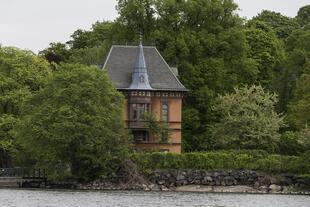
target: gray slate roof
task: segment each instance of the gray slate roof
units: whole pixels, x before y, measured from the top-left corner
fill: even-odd
[[[109,78],[110,78],[117,89],[129,89],[132,81],[132,74],[134,71],[136,63],[136,59],[138,51],[138,46],[118,46],[114,45],[111,49],[103,67],[103,69],[107,70]],[[184,87],[173,73],[168,65],[155,47],[143,46],[145,61],[151,87],[156,90],[163,90],[184,91],[188,90]]]

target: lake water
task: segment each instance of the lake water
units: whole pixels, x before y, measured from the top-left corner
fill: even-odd
[[[169,192],[148,192],[126,191],[63,191],[41,190],[26,190],[0,189],[0,206],[3,207],[175,207],[232,207],[310,207],[310,196],[292,195],[251,194],[231,194],[209,193],[191,193]]]

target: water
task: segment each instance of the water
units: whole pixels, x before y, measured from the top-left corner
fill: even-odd
[[[292,195],[251,194],[230,194],[208,193],[191,193],[169,192],[147,192],[125,191],[63,191],[41,190],[22,190],[0,189],[0,206],[3,207],[175,207],[245,207],[310,207],[310,196]]]

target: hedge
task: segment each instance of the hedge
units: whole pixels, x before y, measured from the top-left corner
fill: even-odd
[[[144,173],[149,173],[157,169],[182,169],[205,170],[254,170],[271,173],[287,173],[306,174],[310,173],[310,163],[302,157],[296,156],[288,156],[269,154],[264,151],[221,151],[201,152],[177,154],[157,152],[149,153],[137,153],[131,154],[131,158]]]

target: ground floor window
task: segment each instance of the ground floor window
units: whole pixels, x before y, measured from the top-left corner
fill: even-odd
[[[134,141],[137,142],[148,142],[149,140],[149,135],[148,131],[140,130],[136,130],[132,131],[134,137]]]

